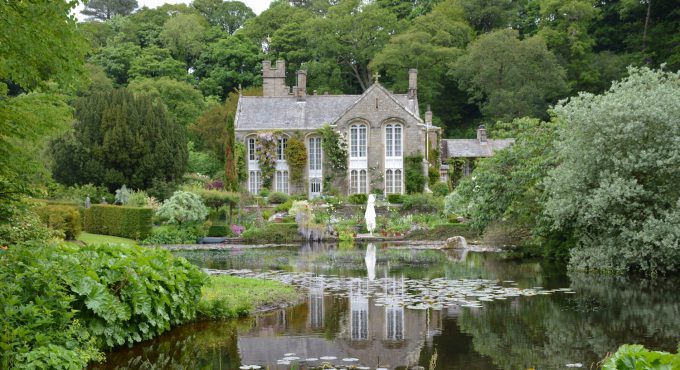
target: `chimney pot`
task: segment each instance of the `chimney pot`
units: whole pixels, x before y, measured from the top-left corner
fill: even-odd
[[[413,99],[416,97],[417,93],[417,69],[409,69],[409,84],[408,95],[409,99]]]

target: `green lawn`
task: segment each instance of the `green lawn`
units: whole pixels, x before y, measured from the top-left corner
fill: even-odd
[[[291,304],[297,302],[300,296],[293,286],[274,281],[245,278],[223,275],[218,276],[210,276],[209,280],[202,289],[202,295],[198,307],[198,313],[199,319],[220,319],[241,317],[251,315],[259,308],[284,304]]]
[[[77,238],[77,240],[89,245],[90,244],[114,244],[137,245],[138,243],[131,239],[107,235],[93,234],[82,232]]]

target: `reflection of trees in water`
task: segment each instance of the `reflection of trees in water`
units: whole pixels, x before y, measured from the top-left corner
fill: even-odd
[[[237,346],[237,332],[252,325],[252,320],[228,321],[197,323],[183,326],[150,341],[142,343],[131,348],[122,348],[107,354],[107,361],[102,364],[93,364],[89,368],[93,370],[108,369],[123,370],[142,369],[146,370],[157,369],[229,369],[238,368],[240,364],[240,359]]]
[[[495,364],[504,369],[531,368],[560,368],[569,363],[581,362],[587,365],[597,361],[623,343],[641,343],[654,348],[673,350],[680,339],[680,295],[675,288],[678,282],[651,282],[622,278],[571,274],[571,288],[577,292],[573,296],[557,293],[553,295],[519,298],[511,302],[495,302],[478,311],[465,310],[457,320],[461,331],[472,335],[475,350],[492,358]]]

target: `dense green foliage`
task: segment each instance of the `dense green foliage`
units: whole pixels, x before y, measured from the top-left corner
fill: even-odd
[[[194,224],[186,225],[164,225],[154,228],[148,237],[141,241],[142,244],[147,245],[187,244],[196,244],[205,234],[202,226]]]
[[[480,232],[484,230],[491,224],[501,222],[508,225],[521,238],[520,242],[528,242],[529,238],[542,236],[545,228],[541,221],[543,207],[545,188],[542,182],[549,170],[555,166],[557,161],[553,144],[556,134],[557,124],[553,122],[543,122],[537,119],[522,118],[509,123],[497,123],[494,133],[500,136],[515,137],[516,141],[511,148],[499,152],[492,157],[476,160],[473,175],[462,178],[454,191],[446,197],[446,213],[465,216],[470,219],[470,226]],[[566,251],[562,250],[559,254],[564,258]],[[550,255],[556,252],[545,251]]]
[[[55,247],[12,248],[0,256],[0,277],[4,282],[0,288],[0,299],[8,304],[2,304],[3,324],[0,328],[0,364],[4,368],[83,368],[88,362],[103,357],[98,350],[124,344],[131,344],[151,338],[175,326],[194,318],[205,277],[200,270],[183,259],[173,257],[168,251],[125,246],[95,246],[79,247],[63,245]]]
[[[301,135],[292,135],[287,141],[285,152],[285,157],[289,167],[290,179],[290,183],[295,186],[302,186],[304,183],[304,173],[308,158],[307,155],[307,149],[304,142],[304,137]]]
[[[54,162],[53,173],[55,179],[64,184],[87,184],[104,185],[112,191],[124,184],[136,189],[150,188],[155,180],[170,181],[180,178],[185,168],[188,154],[184,128],[170,120],[161,105],[152,103],[150,98],[143,96],[135,96],[126,89],[118,89],[111,92],[93,94],[77,99],[75,114],[76,120],[73,131],[54,141],[50,147]]]
[[[260,228],[252,228],[245,231],[241,236],[245,242],[255,244],[274,244],[298,242],[302,240],[302,238],[298,231],[298,225],[295,223],[272,223]]]
[[[367,204],[368,196],[367,194],[350,194],[347,199],[349,203],[359,205],[365,205]]]
[[[415,193],[421,193],[424,189],[426,179],[423,173],[423,155],[416,154],[416,155],[407,156],[404,158],[405,176],[405,185],[406,193],[410,194]]]
[[[680,189],[677,185],[680,174],[680,127],[680,74],[644,69],[630,69],[630,76],[615,84],[603,95],[581,94],[555,107],[556,113],[564,122],[556,145],[560,162],[545,182],[550,195],[545,207],[555,229],[572,232],[578,244],[571,254],[571,264],[574,268],[604,270],[618,273],[635,270],[648,274],[666,274],[680,269],[680,227]]]
[[[673,369],[680,368],[680,346],[677,354],[659,351],[651,351],[645,348],[641,345],[622,345],[612,356],[606,359],[602,367],[603,370],[627,370],[650,369]]]
[[[78,208],[73,206],[59,205],[48,205],[50,204],[36,208],[36,212],[39,216],[42,222],[51,229],[56,230],[63,234],[63,238],[67,240],[75,240],[81,232],[83,227],[81,219],[81,215]]]
[[[407,211],[411,211],[431,213],[438,213],[443,211],[444,207],[444,201],[442,197],[426,193],[415,193],[403,197],[402,206],[402,210]]]
[[[130,207],[109,205],[94,205],[90,208],[84,210],[84,230],[90,233],[117,236],[139,240],[146,238],[150,234],[152,226],[153,210],[149,208]]]

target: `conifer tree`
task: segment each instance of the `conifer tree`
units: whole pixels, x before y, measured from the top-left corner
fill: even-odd
[[[151,186],[154,181],[172,181],[178,179],[183,174],[188,158],[187,140],[184,127],[172,121],[167,115],[163,106],[152,102],[151,98],[141,95],[136,97],[126,89],[118,89],[111,92],[94,93],[78,99],[75,103],[75,112],[76,122],[72,132],[54,141],[50,147],[54,158],[53,175],[56,180],[67,185],[92,183],[107,186],[111,191],[125,184],[134,189],[145,189]]]

